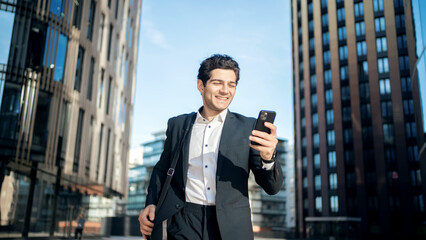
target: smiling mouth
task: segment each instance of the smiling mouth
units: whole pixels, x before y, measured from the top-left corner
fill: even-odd
[[[226,97],[216,96],[217,99],[221,101],[227,101],[228,99],[228,97]]]

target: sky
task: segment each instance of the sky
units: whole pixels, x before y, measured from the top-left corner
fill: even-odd
[[[133,148],[153,139],[152,133],[167,129],[167,119],[181,114],[197,111],[202,104],[202,98],[196,87],[198,68],[204,59],[216,53],[231,55],[239,63],[240,69],[240,78],[234,99],[229,107],[230,111],[256,118],[260,110],[272,110],[278,112],[275,121],[278,138],[286,139],[292,144],[294,140],[293,133],[292,63],[291,58],[291,24],[290,1],[282,0],[259,1],[255,0],[231,0],[205,1],[187,0],[183,1],[161,0],[143,0],[140,28],[134,109],[132,128],[131,147]]]

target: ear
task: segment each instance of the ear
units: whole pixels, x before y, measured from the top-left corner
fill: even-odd
[[[202,81],[203,80],[198,79],[197,82],[197,87],[200,93],[203,94],[204,92],[204,85]]]

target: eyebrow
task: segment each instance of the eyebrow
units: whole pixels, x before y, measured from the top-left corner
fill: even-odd
[[[225,80],[217,79],[208,79],[211,81],[216,81],[227,82]],[[227,83],[238,83],[235,81],[230,81]]]

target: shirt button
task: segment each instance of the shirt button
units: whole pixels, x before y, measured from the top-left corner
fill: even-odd
[[[208,168],[208,165],[205,165],[205,168]]]
[[[180,204],[176,204],[175,207],[178,208],[180,207]]]
[[[206,147],[208,147],[207,143],[205,146]]]
[[[210,128],[211,128],[211,126],[207,126]]]
[[[207,190],[210,190],[210,187],[208,187]]]

